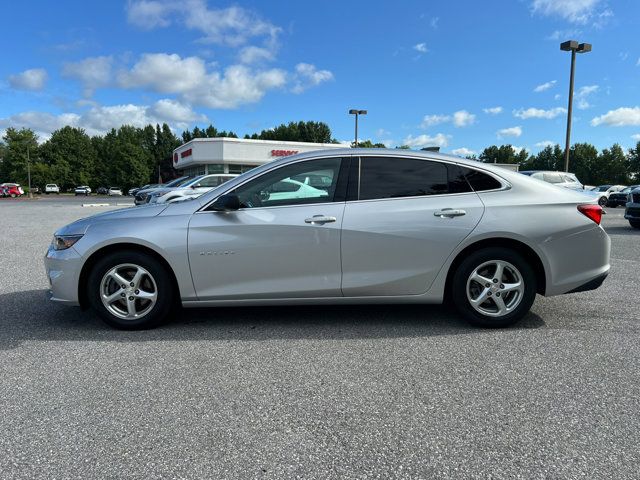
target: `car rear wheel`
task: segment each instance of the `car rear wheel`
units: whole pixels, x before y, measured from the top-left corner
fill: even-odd
[[[629,222],[632,228],[640,229],[640,220],[630,220]]]
[[[608,199],[605,197],[600,197],[598,201],[598,203],[601,207],[605,207],[607,205]]]
[[[107,255],[94,266],[89,276],[88,287],[90,304],[106,323],[116,328],[128,330],[152,328],[168,320],[174,305],[174,290],[170,276],[162,264],[150,255],[138,252],[122,251]]]
[[[530,309],[536,296],[536,278],[533,269],[523,257],[513,250],[498,248],[486,248],[473,253],[464,259],[455,272],[452,283],[452,298],[457,309],[470,323],[481,327],[496,328],[504,327],[517,323]]]

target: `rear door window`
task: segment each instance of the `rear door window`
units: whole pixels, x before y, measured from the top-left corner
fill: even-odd
[[[361,157],[360,162],[359,200],[364,200],[423,196],[449,193],[447,165],[443,163],[426,160],[392,157]]]

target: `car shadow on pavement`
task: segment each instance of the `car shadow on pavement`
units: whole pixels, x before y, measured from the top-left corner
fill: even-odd
[[[109,342],[184,341],[260,341],[276,339],[340,339],[426,337],[444,335],[477,334],[490,331],[472,327],[465,322],[450,308],[439,305],[380,305],[232,307],[181,309],[171,322],[159,328],[143,331],[119,331],[109,327],[92,311],[82,311],[78,308],[52,303],[47,298],[45,289],[0,294],[0,306],[4,313],[0,318],[0,350],[16,348],[26,341],[105,341]],[[546,323],[537,315],[531,312],[512,329],[530,329],[544,327]]]
[[[611,226],[605,228],[605,232],[611,235],[633,235],[637,236],[640,235],[640,229],[636,229],[628,225],[626,226]]]

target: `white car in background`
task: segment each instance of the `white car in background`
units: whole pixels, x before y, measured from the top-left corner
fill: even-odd
[[[60,189],[58,185],[56,184],[46,184],[45,189],[45,194],[48,194],[53,193],[58,194],[60,193]]]
[[[85,185],[77,186],[74,190],[75,196],[82,195],[88,196],[92,191],[90,187]]]
[[[158,188],[152,191],[149,195],[150,199],[148,203],[154,204],[171,203],[195,198],[221,185],[227,181],[238,176],[234,174],[210,174],[196,177],[191,180],[176,187]]]
[[[108,190],[107,194],[110,196],[121,196],[123,195],[122,190],[118,187],[110,187]]]

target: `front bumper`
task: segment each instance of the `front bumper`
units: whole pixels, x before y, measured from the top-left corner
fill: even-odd
[[[50,245],[44,260],[45,268],[50,287],[50,300],[71,305],[79,305],[78,292],[78,284],[80,273],[82,266],[82,259],[76,250],[72,247],[65,250],[56,250]]]
[[[635,220],[640,221],[640,203],[628,203],[626,207],[624,218],[628,220]]]

